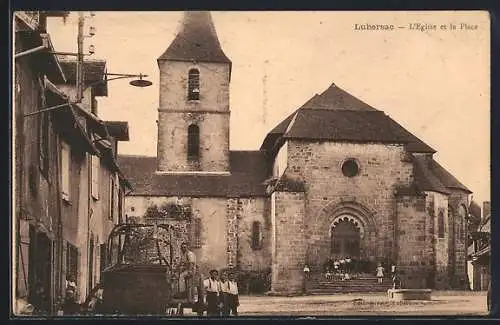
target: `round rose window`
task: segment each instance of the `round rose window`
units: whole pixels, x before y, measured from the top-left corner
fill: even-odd
[[[359,167],[357,163],[354,159],[347,159],[342,165],[342,173],[347,177],[352,177],[356,176],[359,172]]]

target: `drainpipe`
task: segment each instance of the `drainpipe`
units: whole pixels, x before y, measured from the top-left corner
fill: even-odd
[[[87,284],[86,295],[87,296],[92,288],[88,288],[88,283],[89,283],[88,279],[90,275],[90,269],[92,261],[90,261],[90,226],[93,210],[91,207],[92,201],[92,155],[88,154],[87,158],[87,162],[88,172],[87,170],[88,180],[87,182],[88,186],[88,205],[87,228],[87,238],[86,242],[87,246],[87,279],[85,279]]]
[[[399,238],[399,218],[398,211],[399,213],[398,207],[400,196],[396,193],[394,193],[394,199],[395,203],[393,219],[393,248],[392,257],[394,265],[399,266]]]
[[[22,217],[23,206],[24,186],[23,180],[24,178],[24,154],[25,148],[24,115],[22,109],[22,96],[20,96],[21,92],[18,94],[16,89],[15,98],[19,97],[19,106],[14,110],[19,113],[18,119],[19,119],[16,129],[16,133],[20,136],[18,137],[19,143],[19,150],[16,154],[16,160],[20,161],[19,176],[19,184],[16,184],[16,190],[18,191],[19,211],[16,211],[17,218],[16,219],[16,237],[18,249],[18,252],[16,260],[19,266],[18,258],[22,258],[22,245],[21,240],[20,225]],[[27,297],[30,297],[28,283],[29,269],[27,275],[25,268],[25,261],[21,259],[21,265],[23,273],[25,288]],[[16,73],[14,78],[17,79],[17,73]],[[17,85],[17,80],[13,81]],[[17,289],[16,291],[16,299],[17,297]],[[16,289],[17,287],[17,280],[16,282]]]
[[[62,296],[62,286],[63,276],[62,278],[63,270],[63,246],[64,242],[63,237],[63,229],[62,214],[61,201],[62,195],[61,185],[60,181],[61,173],[60,151],[61,147],[58,134],[55,138],[56,144],[56,160],[55,165],[56,173],[56,189],[57,211],[57,247],[56,251],[58,254],[58,265],[57,263],[58,274],[57,285],[56,289],[58,292],[57,296]]]

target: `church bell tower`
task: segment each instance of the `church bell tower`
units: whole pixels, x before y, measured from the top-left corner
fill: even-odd
[[[189,11],[184,13],[176,36],[168,48],[157,60],[160,72],[160,84],[158,118],[157,173],[174,174],[229,174],[229,126],[230,122],[229,87],[232,63],[224,53],[217,36],[210,12],[200,11]]]

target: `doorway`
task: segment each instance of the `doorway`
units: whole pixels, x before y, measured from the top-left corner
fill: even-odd
[[[336,222],[332,225],[331,234],[331,247],[332,257],[338,259],[348,257],[358,259],[360,255],[360,249],[361,233],[359,224],[355,221],[347,217]]]
[[[29,280],[28,284],[29,288],[29,301],[42,313],[48,313],[51,311],[52,281],[52,242],[45,233],[36,231],[34,226],[30,225],[29,264],[28,263],[29,270],[28,274]]]

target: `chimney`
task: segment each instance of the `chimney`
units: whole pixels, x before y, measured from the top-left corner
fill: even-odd
[[[483,204],[483,209],[482,219],[484,220],[487,216],[491,214],[491,206],[490,201],[484,201]]]

